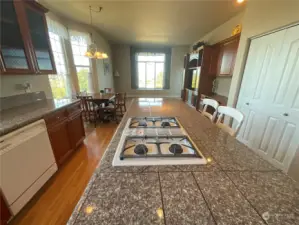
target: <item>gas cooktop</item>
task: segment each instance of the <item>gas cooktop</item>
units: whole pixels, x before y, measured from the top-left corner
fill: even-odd
[[[180,126],[176,118],[174,117],[132,117],[130,121],[129,128],[179,128]]]
[[[128,119],[127,123],[113,159],[113,166],[132,166],[155,165],[175,165],[198,164],[206,164],[206,160],[204,157],[175,117],[134,117]]]
[[[195,157],[202,158],[202,157],[190,140],[188,136],[130,136],[126,138],[120,155],[120,159],[123,160],[126,158],[138,158],[159,157]]]

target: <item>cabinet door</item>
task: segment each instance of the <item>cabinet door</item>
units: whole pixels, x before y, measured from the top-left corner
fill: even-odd
[[[48,129],[49,136],[56,161],[60,166],[63,162],[72,151],[71,143],[70,142],[68,132],[68,120],[64,120],[54,125]]]
[[[220,46],[219,44],[215,44],[213,47],[212,45],[210,57],[210,62],[208,66],[209,66],[208,73],[210,76],[214,76],[214,78],[217,74],[218,70],[218,65],[220,50]]]
[[[219,68],[219,73],[217,73],[221,76],[232,76],[233,74],[234,67],[235,61],[236,56],[239,43],[239,37],[236,38],[223,44],[222,44],[220,48],[220,54],[219,63],[220,61]]]
[[[1,215],[0,219],[1,221],[1,225],[6,225],[8,220],[10,219],[12,215],[11,214],[7,205],[3,197],[1,191],[0,193],[0,205]]]
[[[25,27],[23,26],[24,22],[21,18],[24,13],[22,9],[22,2],[10,0],[10,1],[0,1],[1,7],[0,6],[1,12],[1,55],[0,59],[1,69],[3,74],[34,74],[34,67],[32,61],[32,55],[30,51],[30,42]]]
[[[49,35],[44,12],[37,9],[29,4],[25,4],[25,11],[30,35],[32,44],[36,59],[36,66],[39,74],[56,74],[56,70],[53,58],[53,56],[49,39]]]
[[[81,144],[85,136],[85,132],[82,118],[81,113],[80,111],[79,113],[69,116],[68,129],[68,133],[69,135],[72,148],[75,149]]]

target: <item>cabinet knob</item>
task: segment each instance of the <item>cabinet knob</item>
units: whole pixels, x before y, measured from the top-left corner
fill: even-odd
[[[248,101],[246,104],[247,105],[249,105]]]
[[[283,116],[289,116],[289,114],[288,113],[284,113]]]

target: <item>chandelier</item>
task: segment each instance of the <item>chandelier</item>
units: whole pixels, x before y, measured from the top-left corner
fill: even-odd
[[[92,39],[92,43],[88,46],[87,50],[84,55],[89,58],[100,59],[107,59],[108,57],[108,55],[104,52],[99,51],[99,49]],[[93,10],[91,6],[89,6],[90,14],[90,23],[92,27],[92,11],[97,12],[101,12],[102,8],[103,7],[99,7],[98,10]],[[91,40],[92,38],[92,33],[91,35]]]

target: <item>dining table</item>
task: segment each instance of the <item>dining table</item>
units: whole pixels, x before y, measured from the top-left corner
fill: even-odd
[[[113,100],[115,97],[115,93],[87,93],[87,96],[91,96],[93,98],[85,100],[91,102],[98,106],[99,119],[102,121],[107,121],[107,119],[105,115],[103,110],[101,110],[99,109],[106,107],[104,106],[108,106],[109,102]]]
[[[93,97],[92,98],[98,102],[105,103],[110,101],[114,99],[115,97],[115,93],[91,93],[86,95]]]

